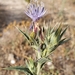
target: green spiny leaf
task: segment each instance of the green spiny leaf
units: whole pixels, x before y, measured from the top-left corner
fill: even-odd
[[[19,29],[20,32],[29,40],[30,40],[29,36],[21,30]]]
[[[70,40],[70,38],[68,39],[65,38],[61,40],[58,45],[61,45],[65,43]]]
[[[33,75],[29,69],[25,67],[21,66],[17,66],[15,67],[9,67],[4,69],[9,70],[17,70],[25,73],[26,72],[30,74],[31,75]]]
[[[50,51],[50,55],[53,51],[55,51],[58,46],[59,45],[55,45],[49,48],[50,49],[49,53]]]
[[[61,32],[60,37],[61,38],[66,31],[67,29],[67,27]]]
[[[46,48],[42,53],[42,57],[46,56],[47,52]]]
[[[26,66],[30,71],[32,74],[35,72],[35,67],[34,60],[30,58],[28,62],[26,60]]]
[[[57,43],[57,36],[56,36],[54,31],[51,35],[51,39],[50,40],[51,46],[58,44]]]
[[[50,59],[44,57],[39,59],[38,58],[37,63],[40,63],[41,65],[41,69],[43,65],[48,61],[50,61]]]
[[[38,46],[34,45],[30,46],[36,50],[38,50]]]
[[[62,30],[62,26],[60,24],[59,26],[56,31],[55,33],[57,37],[58,36],[59,36]]]

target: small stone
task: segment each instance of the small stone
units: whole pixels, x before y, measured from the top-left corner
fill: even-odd
[[[11,64],[15,64],[16,62],[14,59],[10,61]]]
[[[48,64],[49,66],[52,65],[52,62],[47,62],[47,66]]]
[[[54,69],[54,64],[53,66],[52,62],[48,62],[46,63],[49,69]]]
[[[15,64],[16,62],[16,61],[13,54],[12,53],[8,55],[8,62],[9,60],[11,64]]]

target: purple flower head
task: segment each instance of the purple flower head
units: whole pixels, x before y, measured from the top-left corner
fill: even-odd
[[[25,10],[25,14],[30,17],[33,21],[34,22],[45,14],[46,11],[43,4],[39,5],[40,4],[30,4],[27,10],[26,12]]]

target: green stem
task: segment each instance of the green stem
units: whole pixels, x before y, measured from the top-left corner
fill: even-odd
[[[37,75],[40,75],[40,66],[41,66],[39,62],[37,65]]]
[[[40,63],[37,63],[37,75],[40,75],[40,70],[41,66]],[[37,51],[37,58],[40,59],[41,57],[41,55],[39,51]]]

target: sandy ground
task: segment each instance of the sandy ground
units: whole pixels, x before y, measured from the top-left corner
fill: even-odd
[[[16,21],[18,22],[23,20],[27,21],[29,19],[25,14],[24,12],[27,6],[27,3],[23,0],[0,0],[0,31],[2,34],[2,36],[0,38],[0,51],[1,49],[0,56],[0,67],[4,67],[9,66],[11,65],[9,61],[8,62],[7,58],[10,53],[13,53],[13,47],[16,47],[14,46],[13,46],[11,40],[16,41],[19,43],[17,45],[16,42],[14,42],[17,47],[17,48],[18,49],[14,48],[16,50],[14,54],[17,57],[15,58],[17,62],[15,65],[20,65],[25,63],[23,63],[24,58],[22,59],[21,60],[22,56],[21,58],[22,53],[24,53],[20,48],[22,48],[21,46],[22,42],[21,38],[23,38],[23,37],[19,35],[19,33],[13,28],[14,27],[12,26],[17,24],[14,22],[13,24],[9,24],[10,22]],[[67,1],[63,0],[64,1],[60,0],[40,0],[43,1],[47,10],[47,16],[44,16],[44,19],[46,19],[46,21],[50,21],[54,19],[56,19],[57,15],[61,15],[61,13],[64,18],[63,22],[70,26],[66,34],[66,37],[70,37],[72,38],[71,41],[61,47],[57,50],[53,56],[53,58],[54,64],[61,73],[61,75],[75,75],[75,50],[74,52],[75,48],[75,42],[74,44],[75,38],[75,0],[65,0]],[[13,72],[5,71],[1,70],[0,73],[0,75],[12,75],[15,73]],[[69,55],[68,53],[66,57],[64,53],[63,55],[63,52],[66,48],[66,50],[71,50],[71,52],[69,52]],[[24,54],[29,55],[27,54],[32,54],[32,52],[25,51],[26,53]],[[19,24],[22,25],[25,23],[23,22],[21,23]],[[6,31],[3,30],[7,29],[6,30]],[[29,48],[26,49],[29,50]],[[60,48],[61,50],[61,51],[59,50]],[[14,34],[15,32],[15,36]],[[17,36],[18,38],[16,38]],[[18,50],[20,49],[20,51]],[[21,54],[20,56],[19,54],[20,54]],[[5,28],[6,27],[8,28]],[[19,41],[18,40],[19,38]]]

